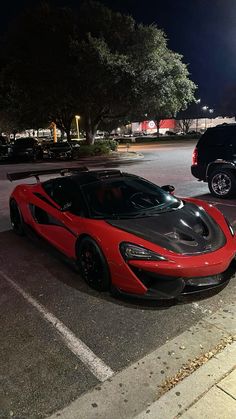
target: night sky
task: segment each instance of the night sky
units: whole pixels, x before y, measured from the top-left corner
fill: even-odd
[[[168,44],[171,49],[182,54],[191,74],[191,78],[198,86],[196,97],[201,98],[202,103],[214,108],[215,110],[220,109],[221,99],[230,89],[232,85],[236,85],[236,0],[147,0],[143,1],[131,0],[101,0],[112,9],[130,14],[139,22],[147,24],[156,23],[158,27],[164,30],[169,40]],[[0,31],[4,31],[15,16],[27,6],[40,2],[36,0],[16,0],[7,2],[1,6]],[[79,0],[52,0],[53,3],[75,7],[79,4]]]

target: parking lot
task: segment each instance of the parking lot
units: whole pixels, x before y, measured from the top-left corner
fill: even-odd
[[[81,279],[76,269],[42,241],[30,238],[16,237],[10,229],[8,213],[8,197],[14,185],[6,180],[6,172],[28,170],[32,165],[23,163],[14,166],[2,164],[0,168],[0,310],[1,333],[0,364],[3,393],[0,397],[0,417],[33,418],[43,418],[66,406],[82,394],[90,390],[104,381],[112,379],[113,375],[131,365],[186,330],[207,315],[235,301],[235,281],[231,280],[227,287],[215,295],[207,295],[203,298],[185,299],[173,305],[166,306],[156,303],[147,303],[129,300],[119,300],[106,293],[101,294],[90,289]],[[236,226],[236,200],[217,201],[209,195],[207,185],[198,182],[190,174],[191,155],[194,144],[185,142],[180,145],[173,144],[154,146],[130,147],[134,151],[142,151],[144,159],[117,160],[98,162],[86,161],[87,167],[114,167],[140,175],[160,184],[175,184],[177,196],[198,196],[215,204]],[[164,375],[168,373],[168,363],[160,359],[160,369]],[[50,163],[36,164],[34,168],[48,167]],[[51,163],[55,168],[61,163]]]

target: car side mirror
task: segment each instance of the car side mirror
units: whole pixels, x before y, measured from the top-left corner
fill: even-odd
[[[72,202],[68,202],[64,204],[60,209],[61,212],[65,212],[71,209],[72,205]]]
[[[171,194],[172,195],[173,195],[175,191],[175,187],[172,185],[164,185],[160,188],[167,192]]]

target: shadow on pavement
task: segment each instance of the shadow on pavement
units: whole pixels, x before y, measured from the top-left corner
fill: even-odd
[[[50,276],[68,287],[78,291],[89,297],[95,297],[102,301],[125,307],[129,307],[145,310],[165,310],[175,305],[186,304],[208,298],[219,293],[224,287],[214,290],[206,291],[202,294],[183,296],[177,299],[169,300],[147,300],[139,298],[127,296],[118,296],[106,292],[100,293],[90,288],[84,281],[80,275],[77,265],[71,261],[44,240],[33,235],[29,237],[18,237],[11,231],[0,233],[0,248],[5,250],[1,251],[0,262],[1,269],[11,277],[12,271],[11,261],[14,261],[13,275],[22,280],[24,276],[22,274],[22,266],[27,265],[31,271],[32,285],[34,290],[33,282],[35,282],[34,278],[40,277],[44,279],[47,286],[51,287],[56,284],[50,284]],[[32,286],[28,282],[27,287]]]

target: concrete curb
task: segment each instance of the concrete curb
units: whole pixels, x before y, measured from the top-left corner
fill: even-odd
[[[198,369],[191,375],[178,384],[150,406],[144,411],[137,415],[135,419],[172,419],[180,416],[202,396],[224,377],[225,375],[230,373],[235,368],[236,356],[236,342],[225,348],[221,353],[220,353]],[[215,403],[213,399],[211,403]]]
[[[111,417],[115,419],[125,419],[134,417],[142,412],[146,412],[153,403],[157,403],[159,388],[166,378],[171,377],[185,364],[195,357],[205,353],[214,347],[224,338],[236,334],[236,324],[235,320],[236,308],[232,303],[230,306],[218,311],[212,315],[199,322],[194,326],[156,350],[117,374],[113,377],[80,397],[65,408],[51,416],[50,419],[55,419],[59,417],[62,419],[103,419],[106,417]],[[163,419],[164,417],[155,413],[155,419]],[[232,368],[232,363],[226,364],[228,369]],[[173,390],[175,397],[176,387]],[[143,343],[140,338],[140,345]],[[172,417],[168,415],[168,419]]]

